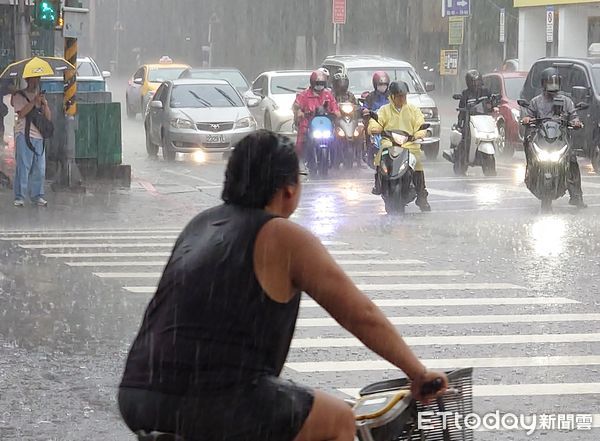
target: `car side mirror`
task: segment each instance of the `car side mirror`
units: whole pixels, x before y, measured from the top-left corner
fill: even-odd
[[[518,105],[524,108],[528,108],[530,107],[530,103],[526,100],[521,99],[517,100]]]
[[[259,97],[264,98],[263,90],[258,88],[257,89],[253,89],[252,91],[255,95]]]
[[[586,87],[578,86],[573,86],[572,89],[572,98],[574,102],[586,102],[588,97],[588,90]]]
[[[576,110],[584,110],[589,108],[589,104],[585,102],[581,102],[576,105]]]
[[[106,79],[111,77],[111,72],[109,71],[102,71],[102,77]]]
[[[425,85],[425,89],[427,92],[431,92],[435,90],[435,84],[432,82],[426,82]]]
[[[154,109],[159,109],[157,110],[163,109],[163,103],[160,101],[151,101],[150,103],[150,107]]]
[[[460,94],[455,94],[452,96],[454,100],[458,100],[462,99],[462,95]]]
[[[246,101],[246,103],[249,108],[253,108],[259,106],[261,99],[257,97],[247,97],[245,101]]]
[[[143,78],[134,78],[133,83],[137,85],[143,85]]]

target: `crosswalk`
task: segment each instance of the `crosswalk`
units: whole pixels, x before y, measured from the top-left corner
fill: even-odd
[[[464,367],[475,367],[474,382],[475,409],[496,409],[498,400],[510,398],[512,404],[528,414],[552,410],[593,415],[592,427],[600,428],[597,397],[600,393],[600,331],[600,310],[567,296],[540,293],[508,280],[489,280],[464,268],[438,267],[419,259],[401,259],[383,250],[355,247],[350,243],[337,238],[322,241],[337,261],[362,290],[379,306],[430,368],[449,370]],[[180,229],[103,229],[0,232],[0,241],[10,242],[23,250],[91,274],[100,281],[118,284],[123,290],[123,295],[147,301],[154,292],[179,230]],[[303,382],[328,389],[339,395],[355,395],[365,384],[400,375],[394,367],[371,352],[340,326],[314,301],[305,296],[301,303],[301,310],[285,373]],[[556,401],[550,401],[544,396],[552,396]]]

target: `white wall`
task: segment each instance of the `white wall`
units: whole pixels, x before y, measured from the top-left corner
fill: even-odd
[[[518,47],[520,70],[529,70],[533,63],[538,59],[546,55],[545,7],[529,7],[519,9],[519,36]]]
[[[572,5],[558,8],[559,16],[558,43],[558,56],[585,57],[588,55],[588,21],[589,17],[600,16],[600,6],[592,6]]]

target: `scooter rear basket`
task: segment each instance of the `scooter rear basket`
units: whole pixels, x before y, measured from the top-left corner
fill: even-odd
[[[409,440],[414,441],[473,441],[473,431],[464,427],[462,418],[458,420],[459,425],[455,424],[455,414],[464,417],[473,412],[472,387],[472,368],[453,371],[448,373],[449,385],[449,393],[426,405],[413,400],[408,408],[392,421],[384,421],[379,418],[363,421],[362,424],[367,427],[373,440],[378,441]],[[409,385],[407,378],[402,378],[373,384],[360,391],[361,396],[408,389]],[[449,412],[453,413],[446,418],[446,427],[443,427],[441,412]],[[423,428],[419,429],[418,424],[418,416],[420,412],[423,417]]]

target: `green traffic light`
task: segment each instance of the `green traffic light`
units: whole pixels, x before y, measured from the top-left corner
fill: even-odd
[[[54,23],[56,20],[56,11],[52,5],[47,1],[42,1],[39,5],[39,17],[40,21]]]

